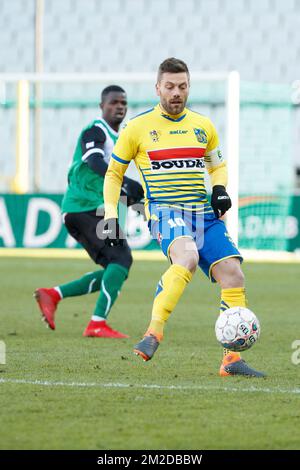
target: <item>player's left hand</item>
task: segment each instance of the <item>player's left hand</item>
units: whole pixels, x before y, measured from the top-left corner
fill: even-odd
[[[225,187],[221,185],[217,185],[213,187],[213,188],[211,200],[211,205],[214,211],[216,217],[219,218],[225,214],[231,207],[232,203],[230,197],[226,191]]]

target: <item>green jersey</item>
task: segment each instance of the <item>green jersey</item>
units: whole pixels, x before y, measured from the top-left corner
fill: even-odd
[[[72,163],[68,173],[68,186],[63,198],[62,205],[62,212],[67,213],[82,212],[94,210],[104,205],[103,193],[104,177],[92,170],[88,164],[88,160],[90,156],[101,158],[108,164],[111,156],[112,150],[118,138],[118,133],[112,129],[104,119],[99,118],[90,123],[87,127],[84,128],[79,137],[73,157]]]

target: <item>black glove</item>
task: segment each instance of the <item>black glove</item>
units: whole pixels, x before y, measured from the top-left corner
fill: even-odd
[[[218,218],[222,216],[226,213],[227,210],[229,210],[232,204],[229,196],[225,189],[225,187],[220,185],[217,185],[213,187],[213,189],[211,199],[211,205],[214,211],[216,217]]]
[[[124,240],[124,236],[122,231],[119,225],[118,220],[117,218],[112,218],[104,220],[103,219],[103,224],[100,231],[100,238],[103,239],[106,245],[111,247],[124,245],[123,244]]]
[[[122,186],[121,191],[121,195],[127,197],[127,206],[130,206],[139,202],[143,199],[144,195],[143,189],[140,183],[127,177],[124,177]]]

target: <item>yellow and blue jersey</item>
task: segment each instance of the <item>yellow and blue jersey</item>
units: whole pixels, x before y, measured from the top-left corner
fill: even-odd
[[[149,219],[149,204],[182,208],[206,214],[214,213],[207,199],[207,194],[204,182],[205,167],[211,174],[217,169],[223,168],[222,181],[217,183],[226,185],[226,172],[225,163],[219,149],[219,141],[217,133],[210,119],[198,113],[186,108],[177,116],[165,114],[159,104],[153,108],[131,119],[121,132],[118,140],[113,150],[111,162],[108,171],[108,176],[115,177],[121,180],[129,163],[133,159],[139,172],[145,195],[146,214]]]
[[[190,237],[196,244],[200,257],[199,266],[214,282],[211,271],[213,266],[222,259],[234,257],[241,258],[240,254],[230,238],[223,221],[217,219],[208,201],[204,180],[205,168],[209,172],[212,185],[227,185],[227,169],[219,148],[219,141],[217,133],[210,119],[188,109],[184,109],[182,113],[176,116],[165,114],[159,105],[132,119],[122,131],[114,148],[104,182],[105,219],[118,217],[117,208],[123,176],[131,160],[133,159],[140,174],[145,196],[145,212],[148,219],[148,226],[153,238],[158,241],[165,255],[169,257],[169,249],[175,239],[182,237]]]

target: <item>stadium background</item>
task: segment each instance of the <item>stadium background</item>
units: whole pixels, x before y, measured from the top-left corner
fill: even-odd
[[[108,77],[106,83],[45,83],[37,85],[30,81],[29,146],[29,175],[26,190],[32,196],[5,196],[13,191],[24,192],[16,183],[16,123],[17,89],[16,82],[5,82],[5,73],[30,73],[59,74],[121,73],[126,74],[155,73],[158,65],[164,58],[174,55],[186,61],[192,72],[224,72],[239,70],[241,78],[240,121],[240,248],[257,248],[296,251],[300,249],[299,216],[300,126],[298,68],[300,53],[300,39],[296,29],[299,22],[299,6],[296,0],[227,0],[187,0],[184,4],[178,0],[151,1],[141,0],[67,0],[63,2],[56,0],[42,1],[2,0],[0,20],[1,63],[0,98],[0,155],[1,163],[0,186],[3,196],[0,207],[3,224],[0,246],[11,247],[63,247],[72,245],[59,221],[59,201],[66,184],[66,175],[78,134],[82,127],[99,113],[97,108],[101,87],[111,83]],[[226,157],[225,112],[225,84],[208,81],[192,82],[190,106],[211,117],[219,132],[223,151]],[[153,82],[121,80],[128,93],[129,117],[156,103]],[[130,213],[130,242],[134,248],[148,248],[147,228]],[[37,219],[28,230],[29,217]],[[32,232],[31,242],[25,235],[27,230]],[[42,196],[44,201],[35,201]]]

